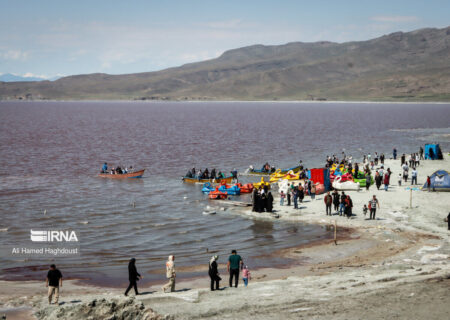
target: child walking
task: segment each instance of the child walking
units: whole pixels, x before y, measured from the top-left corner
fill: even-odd
[[[366,204],[365,206],[364,204],[363,209],[364,216],[366,216],[367,212],[368,212],[368,208]]]
[[[284,200],[286,196],[282,190],[280,193],[280,206],[283,206],[284,202]]]
[[[248,281],[251,279],[251,275],[247,265],[243,269],[243,279],[245,287],[247,287],[248,283]]]

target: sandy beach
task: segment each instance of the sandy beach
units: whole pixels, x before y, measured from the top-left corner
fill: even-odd
[[[444,219],[450,210],[450,192],[409,191],[410,181],[399,187],[396,178],[401,169],[399,160],[385,160],[385,167],[393,170],[389,191],[379,190],[373,185],[370,190],[348,191],[353,200],[353,217],[349,219],[336,215],[326,216],[322,194],[312,201],[306,197],[299,210],[286,206],[279,206],[279,197],[275,196],[274,207],[279,219],[294,223],[299,222],[323,225],[332,228],[336,220],[338,233],[337,246],[332,239],[317,244],[282,250],[273,254],[291,258],[298,262],[287,268],[268,268],[252,270],[252,279],[248,287],[230,288],[226,287],[228,280],[225,266],[226,256],[219,259],[223,290],[209,292],[209,280],[205,267],[205,277],[177,283],[177,292],[164,294],[158,285],[140,289],[142,294],[136,297],[123,297],[124,288],[114,289],[82,285],[74,280],[65,281],[61,291],[60,306],[48,306],[44,281],[0,281],[0,315],[5,314],[10,319],[159,319],[167,318],[184,319],[238,319],[296,319],[300,318],[327,319],[377,319],[386,318],[409,319],[445,319],[450,311],[448,300],[450,296],[450,259],[449,232]],[[422,186],[427,176],[439,169],[450,170],[450,161],[447,155],[445,160],[422,161],[418,169],[418,187]],[[362,212],[363,204],[367,204],[373,194],[381,201],[376,220],[369,220]],[[233,207],[226,210],[228,214],[246,215],[251,219],[277,219],[268,213],[255,213],[246,208]]]

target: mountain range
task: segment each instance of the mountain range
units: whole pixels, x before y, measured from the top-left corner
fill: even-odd
[[[450,101],[450,27],[440,29],[432,28],[422,29],[410,32],[397,32],[366,41],[338,43],[324,41],[311,43],[295,42],[277,46],[255,45],[226,51],[218,58],[153,72],[117,75],[111,75],[99,73],[64,77],[55,81],[25,82],[0,82],[0,99],[66,99],[81,100],[85,99],[144,100],[356,100],[383,101]]]

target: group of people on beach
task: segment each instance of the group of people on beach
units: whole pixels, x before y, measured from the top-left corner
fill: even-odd
[[[133,166],[128,167],[124,167],[118,166],[116,168],[112,167],[111,169],[108,169],[108,164],[105,162],[102,167],[101,172],[103,174],[120,174],[133,173],[134,171]]]
[[[247,286],[248,282],[251,278],[249,268],[245,265],[241,256],[237,254],[237,250],[232,250],[231,254],[228,259],[227,266],[227,270],[229,274],[229,286],[233,288],[233,281],[236,288],[237,288],[239,283],[240,271],[242,271],[242,276],[245,286]],[[164,285],[161,288],[164,293],[168,292],[175,292],[176,277],[175,262],[175,255],[170,255],[167,260],[165,269],[168,282]],[[220,276],[218,265],[219,256],[215,255],[210,258],[208,269],[208,274],[210,278],[210,287],[211,291],[218,290],[220,289],[220,282],[222,279]],[[126,297],[131,289],[134,288],[135,294],[139,294],[137,287],[137,281],[144,278],[138,272],[136,266],[136,258],[131,258],[128,265],[129,285],[124,293]]]
[[[244,283],[244,286],[248,286],[249,280],[251,280],[251,274],[248,266],[244,264],[242,257],[238,255],[236,250],[232,250],[227,262],[227,271],[229,274],[229,287],[238,287],[240,275],[242,270],[242,279]],[[47,273],[46,282],[46,287],[48,287],[48,300],[49,304],[59,304],[59,290],[62,285],[62,274],[53,263]],[[175,292],[176,277],[175,262],[175,255],[170,255],[165,265],[165,274],[168,282],[160,288],[164,293],[171,292]],[[135,295],[139,295],[137,283],[140,280],[144,278],[137,270],[135,258],[131,258],[128,264],[128,276],[129,284],[124,294],[126,297],[132,288],[134,289]],[[222,279],[220,276],[218,262],[219,257],[215,255],[210,258],[208,269],[208,273],[210,280],[210,287],[211,291],[220,290],[220,282]]]
[[[280,206],[283,206],[286,200],[287,207],[291,205],[291,199],[294,205],[294,209],[299,209],[298,203],[303,203],[306,194],[310,196],[311,200],[315,200],[316,190],[316,185],[312,181],[305,178],[303,183],[299,182],[296,186],[295,183],[288,183],[288,188],[286,193],[282,190],[280,193]]]
[[[262,212],[272,212],[273,210],[273,203],[274,199],[267,185],[263,186],[265,187],[254,188],[252,192],[252,211],[261,213]]]
[[[349,194],[347,196],[343,190],[340,195],[337,190],[334,190],[332,194],[328,191],[324,198],[324,202],[326,207],[326,215],[332,216],[332,204],[334,207],[335,214],[339,214],[339,216],[345,216],[349,218],[353,215],[352,210],[353,206],[353,202]]]

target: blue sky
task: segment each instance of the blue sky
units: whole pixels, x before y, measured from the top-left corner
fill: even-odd
[[[445,27],[450,25],[450,1],[379,0],[339,1],[281,1],[236,1],[232,0],[220,1],[173,1],[167,0],[149,1],[95,1],[0,0],[0,73],[10,73],[21,75],[50,77],[64,75],[100,72],[115,74],[152,71],[216,57],[229,49],[256,44],[274,45],[298,41],[307,42],[323,40],[339,42],[365,40],[396,31],[407,31],[427,27]]]

